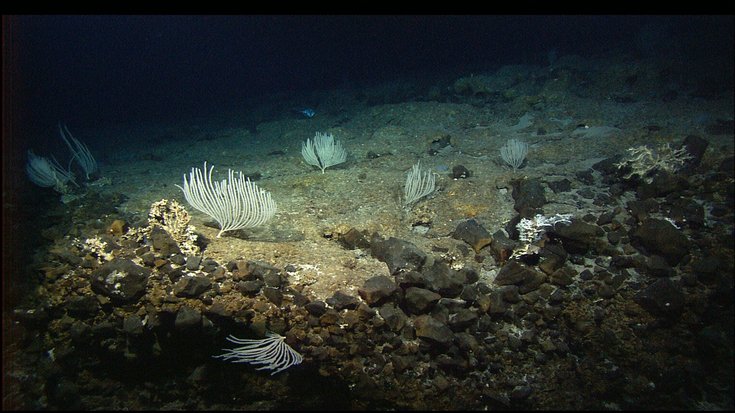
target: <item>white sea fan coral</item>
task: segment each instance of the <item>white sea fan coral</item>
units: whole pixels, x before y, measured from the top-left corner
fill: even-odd
[[[220,181],[212,181],[213,165],[208,170],[206,160],[203,169],[193,168],[188,178],[184,176],[183,186],[177,186],[182,190],[187,201],[190,205],[217,221],[220,226],[220,232],[216,235],[219,239],[224,232],[247,228],[252,228],[263,224],[275,216],[276,210],[276,204],[269,192],[259,187],[241,172],[236,173],[232,170],[228,170],[228,179]]]
[[[417,202],[422,198],[434,192],[436,188],[435,183],[435,175],[430,171],[422,171],[420,161],[415,164],[409,172],[404,187],[404,191],[403,204],[405,208]]]
[[[335,140],[332,134],[324,134],[317,132],[312,140],[310,139],[302,143],[302,155],[306,162],[321,169],[322,173],[329,167],[345,162],[347,158],[347,153],[340,141]]]
[[[75,160],[82,169],[84,171],[86,179],[89,179],[91,174],[93,174],[98,171],[98,166],[95,159],[85,144],[74,137],[66,126],[60,123],[58,125],[60,134],[73,156],[72,160]]]
[[[58,162],[53,157],[51,159],[35,155],[32,151],[28,150],[28,161],[26,165],[26,171],[30,180],[35,184],[42,187],[53,187],[54,190],[62,194],[68,193],[70,189],[67,184],[70,183],[76,186],[76,184],[73,173],[71,171],[60,166]]]
[[[521,166],[528,152],[528,144],[522,141],[514,139],[509,139],[504,146],[500,148],[501,157],[506,163],[512,167],[514,172]]]
[[[246,363],[260,365],[256,370],[272,370],[271,375],[276,374],[294,365],[300,364],[303,360],[303,357],[286,343],[284,337],[272,332],[267,332],[265,338],[261,339],[239,339],[231,335],[227,337],[227,340],[236,344],[242,344],[242,346],[232,349],[223,349],[226,353],[212,357],[236,363]]]

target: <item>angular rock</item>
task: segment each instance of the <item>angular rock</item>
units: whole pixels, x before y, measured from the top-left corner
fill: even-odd
[[[177,312],[175,320],[174,325],[176,329],[187,329],[199,326],[201,324],[202,316],[199,311],[188,306],[182,306]]]
[[[490,250],[496,262],[503,263],[508,260],[517,244],[517,242],[510,239],[502,230],[497,230],[492,236],[493,239],[490,245]],[[518,236],[518,232],[515,226],[520,218],[517,215],[515,224],[513,224],[512,229],[515,233],[516,238]]]
[[[140,256],[144,265],[147,267],[153,267],[155,263],[156,259],[156,255],[153,252],[149,251]]]
[[[691,198],[681,198],[674,201],[672,206],[672,210],[678,210],[681,214],[681,221],[686,222],[686,225],[690,228],[694,228],[699,229],[704,227],[706,223],[705,220],[705,212],[704,207]]]
[[[424,269],[421,273],[421,278],[424,282],[425,287],[440,294],[445,297],[456,297],[461,293],[466,279],[463,274],[451,269],[446,263],[437,261],[430,267]]]
[[[567,192],[571,190],[571,182],[568,178],[563,178],[563,179],[556,181],[547,182],[547,184],[554,193]]]
[[[417,271],[407,271],[409,272],[400,273],[395,276],[395,280],[399,287],[405,289],[412,286],[421,287],[425,287],[425,282],[423,278],[421,273]]]
[[[305,306],[310,302],[310,299],[305,295],[300,292],[290,288],[286,289],[286,292],[292,295],[292,301],[295,305],[300,307]]]
[[[451,234],[453,238],[464,241],[473,248],[476,254],[483,248],[491,244],[492,242],[492,236],[481,224],[474,219],[469,219],[459,223],[452,234]]]
[[[452,342],[454,338],[453,332],[443,323],[428,315],[419,315],[414,321],[415,332],[417,337],[422,338],[439,345],[443,347],[448,347]]]
[[[207,314],[212,315],[219,317],[231,317],[233,313],[232,309],[228,308],[228,307],[224,302],[220,300],[216,300],[207,310]]]
[[[601,283],[597,288],[597,295],[602,298],[607,299],[611,298],[614,296],[615,292],[614,288],[611,286],[605,283]]]
[[[518,287],[515,285],[506,285],[508,286],[503,286],[494,291],[500,292],[500,296],[504,302],[511,303],[516,303],[522,301],[520,296]]]
[[[265,281],[267,277],[271,279],[271,287],[280,284],[280,269],[265,262],[261,261],[247,261],[242,269],[239,264],[238,267],[242,275],[246,275],[246,279],[253,278],[257,278]],[[278,277],[278,281],[274,281],[273,277]]]
[[[202,260],[202,256],[188,256],[186,259],[186,266],[187,270],[193,271],[198,269],[200,265]]]
[[[364,233],[359,231],[354,228],[350,228],[350,230],[348,231],[339,238],[340,243],[346,248],[351,250],[358,249],[364,249],[366,250],[370,248],[370,242],[368,238]]]
[[[264,284],[261,280],[256,279],[252,280],[242,281],[236,284],[239,291],[243,294],[248,295],[254,295],[258,293]]]
[[[510,261],[501,268],[494,280],[494,283],[498,285],[518,285],[532,278],[533,270],[526,266],[516,261]]]
[[[184,276],[175,283],[173,289],[175,295],[179,297],[196,297],[211,288],[212,283],[208,277],[201,275],[195,275],[193,276]]]
[[[473,284],[479,280],[480,275],[477,269],[467,266],[457,271],[462,280],[464,284]]]
[[[480,294],[477,286],[473,284],[465,286],[460,294],[459,298],[467,302],[475,302]]]
[[[658,255],[651,255],[646,261],[646,272],[651,275],[655,277],[670,277],[676,274],[675,270],[670,266],[664,258]]]
[[[618,245],[626,234],[625,231],[624,232],[622,228],[619,229],[614,231],[611,231],[607,232],[607,240],[609,244],[614,245]]]
[[[594,176],[591,169],[586,169],[588,170],[584,170],[575,172],[575,177],[580,181],[585,184],[590,185],[594,184]]]
[[[683,310],[685,303],[685,299],[684,294],[680,287],[668,278],[664,278],[656,281],[638,293],[634,298],[635,301],[650,313],[655,316],[666,318],[674,318],[679,316]]]
[[[488,294],[479,294],[475,300],[474,300],[476,304],[479,308],[482,313],[485,313],[489,311],[491,304],[491,299]]]
[[[390,273],[394,275],[402,271],[420,270],[426,261],[427,257],[425,253],[412,243],[391,236],[388,240],[384,240],[374,239],[371,243],[371,253],[377,259],[387,264]]]
[[[528,386],[518,385],[511,391],[510,396],[510,400],[524,400],[529,398],[533,393],[532,387]]]
[[[96,338],[105,338],[114,337],[117,332],[117,326],[109,321],[103,321],[96,324],[93,324],[91,328],[92,330],[92,335]]]
[[[186,257],[182,254],[176,254],[170,257],[171,262],[179,266],[185,265],[186,263]]]
[[[561,286],[567,286],[573,283],[574,278],[577,274],[575,270],[571,267],[566,266],[556,270],[550,275],[549,280],[553,284]]]
[[[361,298],[371,306],[376,306],[381,304],[384,302],[398,291],[398,287],[393,280],[385,276],[376,276],[366,280],[362,288],[358,289],[358,292]]]
[[[612,257],[610,264],[612,267],[621,268],[636,268],[641,269],[645,268],[646,264],[646,257],[640,254],[633,255],[621,255]]]
[[[344,309],[348,309],[353,310],[357,308],[359,301],[356,297],[346,294],[341,291],[336,291],[331,298],[326,299],[326,303],[333,307],[335,310],[339,311]]]
[[[452,169],[452,175],[453,179],[464,179],[468,178],[472,175],[471,171],[467,169],[464,165],[455,165]]]
[[[447,323],[450,329],[455,332],[459,332],[464,330],[472,325],[477,322],[479,316],[475,311],[468,309],[464,308],[459,310],[455,314],[451,314]]]
[[[545,275],[534,270],[530,267],[525,266],[515,261],[509,261],[506,265],[502,267],[494,281],[498,285],[517,285],[519,293],[522,294],[535,290],[545,281],[546,277]]]
[[[502,292],[497,290],[492,292],[487,295],[489,300],[489,304],[488,308],[487,313],[491,315],[502,315],[508,310],[508,306],[504,300],[503,301]],[[517,286],[516,288],[516,294],[517,292]]]
[[[392,304],[385,304],[378,310],[381,317],[385,320],[386,324],[392,331],[397,332],[401,330],[405,325],[407,320],[407,316],[400,308],[396,307]]]
[[[664,257],[670,265],[675,266],[680,262],[683,256],[687,255],[690,249],[690,242],[686,236],[670,222],[660,219],[650,218],[645,220],[633,234],[633,237],[638,240],[649,253],[656,253]]]
[[[572,254],[584,254],[595,245],[597,238],[604,235],[604,230],[596,225],[587,223],[579,219],[573,219],[569,225],[556,225],[547,232],[557,234],[562,241],[563,249]]]
[[[280,288],[286,284],[286,277],[278,271],[269,271],[263,275],[263,281],[267,287],[276,288]]]
[[[219,268],[219,264],[213,259],[209,258],[202,260],[202,271],[207,273],[211,273],[215,271],[215,270]]]
[[[687,160],[685,165],[682,171],[690,171],[699,166],[706,150],[709,144],[707,140],[695,135],[687,135],[679,148],[685,148],[687,152],[691,157],[691,159]]]
[[[524,210],[531,210],[540,208],[547,203],[544,192],[544,188],[539,179],[524,179],[514,183],[513,186],[512,196],[515,201],[514,208],[519,213]]]
[[[447,316],[451,313],[456,313],[461,310],[467,307],[467,302],[461,299],[455,298],[449,298],[443,297],[436,303],[437,307],[434,312],[435,318],[440,310],[443,314],[445,309]]]
[[[139,335],[143,333],[144,325],[141,318],[137,314],[133,314],[124,318],[123,323],[123,330],[126,334],[133,335]]]
[[[406,291],[404,299],[406,308],[410,313],[417,314],[422,314],[427,312],[438,302],[441,297],[441,295],[427,289],[414,287],[409,287]]]
[[[69,335],[74,343],[80,344],[84,343],[88,343],[91,335],[91,327],[87,324],[83,322],[77,320],[70,326],[69,331]]]
[[[112,303],[117,305],[135,302],[146,293],[147,280],[151,273],[150,269],[139,266],[128,259],[115,259],[106,263],[92,273],[91,283],[91,287],[94,292],[108,297]]]
[[[322,315],[326,312],[327,308],[326,304],[322,301],[315,300],[310,302],[304,306],[307,311],[312,315],[318,317]]]
[[[98,298],[92,295],[84,295],[82,296],[75,296],[71,297],[66,300],[65,307],[69,314],[79,318],[90,318],[96,316],[100,309],[100,304]]]
[[[549,296],[549,303],[554,304],[560,303],[563,301],[565,297],[564,290],[560,289],[555,289]]]
[[[154,225],[151,231],[150,237],[152,245],[155,251],[160,253],[162,256],[167,257],[174,254],[181,254],[181,251],[177,243],[168,232],[158,225]]]
[[[412,366],[414,360],[413,357],[398,355],[394,354],[389,357],[391,357],[391,361],[394,367],[394,369],[397,373],[401,373]]]
[[[279,289],[271,287],[264,287],[262,291],[264,296],[271,302],[277,306],[281,305],[283,301],[283,293]]]
[[[689,184],[686,178],[678,174],[670,173],[666,171],[659,171],[654,176],[651,183],[642,182],[638,186],[636,192],[638,199],[643,200],[651,198],[663,197],[668,194],[680,191],[684,189],[688,188]]]
[[[334,309],[328,309],[321,317],[320,315],[319,321],[320,325],[325,326],[333,325],[337,323],[340,319],[339,313]]]
[[[540,262],[538,266],[540,270],[547,274],[550,274],[562,267],[568,256],[568,254],[564,248],[560,244],[547,243],[541,250],[539,254],[540,258]]]
[[[435,360],[440,369],[455,373],[466,372],[468,368],[468,361],[463,357],[458,354],[440,354],[436,356]],[[434,384],[440,392],[443,392],[450,387],[449,381],[444,378],[444,376],[437,374],[434,380]]]
[[[653,198],[642,200],[634,200],[627,203],[626,207],[629,212],[634,218],[640,222],[644,221],[652,213],[659,211],[660,207],[659,203]]]
[[[518,287],[518,291],[520,295],[526,294],[539,288],[546,280],[547,276],[541,272],[533,271],[532,277],[526,280],[520,285]]]
[[[612,221],[616,214],[616,211],[605,211],[600,214],[596,222],[596,225],[601,226],[607,225],[612,223]]]
[[[220,266],[210,273],[209,274],[212,280],[217,281],[222,281],[224,280],[227,273],[227,271],[224,266]],[[181,268],[174,270],[174,272],[181,271],[183,276],[183,271]]]

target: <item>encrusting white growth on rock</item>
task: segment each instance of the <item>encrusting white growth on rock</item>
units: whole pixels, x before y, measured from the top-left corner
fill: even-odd
[[[552,227],[557,223],[571,224],[572,214],[557,214],[553,216],[547,217],[541,214],[538,214],[531,219],[522,218],[516,226],[519,232],[519,240],[525,244],[522,250],[516,251],[521,255],[528,253],[531,244],[541,239],[541,237],[546,231],[546,227]]]
[[[683,167],[688,160],[693,158],[687,151],[685,147],[674,149],[667,143],[654,150],[644,145],[627,149],[629,154],[628,157],[615,165],[618,169],[629,168],[629,171],[622,177],[627,180],[637,175],[647,183],[651,183],[653,179],[652,172],[660,170],[673,173]]]

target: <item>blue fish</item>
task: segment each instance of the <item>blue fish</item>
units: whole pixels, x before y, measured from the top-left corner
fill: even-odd
[[[312,118],[316,113],[313,109],[309,108],[307,108],[300,111],[298,111],[308,118]]]

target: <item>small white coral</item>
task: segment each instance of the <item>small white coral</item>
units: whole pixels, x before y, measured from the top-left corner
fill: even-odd
[[[157,225],[162,227],[165,231],[169,233],[178,244],[182,252],[187,255],[198,255],[199,249],[196,244],[197,236],[194,232],[195,227],[189,224],[190,219],[190,215],[182,205],[175,200],[163,199],[152,204],[149,213],[149,229]]]
[[[622,177],[627,180],[637,175],[647,183],[651,183],[653,178],[652,176],[654,172],[661,170],[673,173],[682,168],[688,160],[693,158],[687,151],[685,147],[674,149],[668,143],[660,146],[654,150],[645,145],[636,147],[632,147],[627,150],[629,154],[628,157],[615,165],[618,169],[629,168],[629,171]]]
[[[546,231],[545,227],[553,227],[556,223],[561,222],[567,224],[571,223],[572,214],[559,214],[549,217],[539,214],[537,214],[533,219],[522,218],[516,227],[519,232],[519,240],[527,244],[535,242],[541,239],[541,237]]]
[[[436,188],[435,183],[435,175],[430,170],[422,171],[420,161],[413,165],[411,171],[407,174],[407,178],[404,187],[404,192],[403,203],[404,207],[408,207],[417,202],[422,198],[434,192]]]
[[[83,250],[90,253],[96,258],[98,263],[102,263],[104,261],[111,261],[115,256],[110,252],[106,252],[107,246],[107,242],[103,241],[99,237],[95,236],[96,237],[90,238],[85,240],[83,246]]]
[[[522,141],[514,139],[509,139],[506,143],[500,150],[501,156],[504,161],[513,168],[514,172],[521,166],[528,152],[528,144]]]

